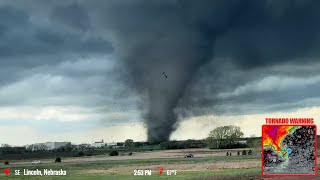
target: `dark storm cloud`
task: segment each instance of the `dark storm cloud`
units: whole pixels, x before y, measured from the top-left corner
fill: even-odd
[[[74,3],[69,5],[56,7],[53,11],[52,10],[51,16],[53,20],[56,20],[69,26],[74,27],[78,29],[85,30],[89,28],[90,26],[90,22],[89,18],[88,13],[85,9],[78,4],[79,3],[74,2]]]
[[[235,102],[244,100],[255,102],[255,93],[248,97],[229,99],[217,97],[221,91],[231,90],[250,81],[260,79],[267,74],[259,73],[259,70],[277,65],[282,65],[289,62],[293,64],[313,63],[318,57],[317,47],[319,27],[319,1],[306,1],[302,2],[290,0],[282,1],[218,1],[137,1],[133,2],[125,1],[111,1],[105,6],[107,10],[99,14],[104,27],[112,30],[119,45],[117,49],[121,59],[126,63],[133,79],[132,84],[147,100],[146,107],[148,111],[145,117],[149,132],[148,136],[150,141],[157,140],[161,141],[168,139],[170,134],[175,128],[177,117],[176,110],[180,101],[180,107],[207,106],[223,103],[228,104],[228,100]],[[181,100],[198,70],[212,59],[214,60],[218,58],[229,61],[238,73],[244,76],[231,79],[226,79],[226,68],[223,73],[215,72],[220,70],[224,67],[217,63],[206,76],[221,74],[224,78],[218,76],[211,86],[217,88],[210,92],[211,100],[199,99],[195,101]],[[201,96],[204,89],[202,85],[199,90],[195,92],[194,96]],[[166,72],[168,79],[162,77],[161,72]],[[252,71],[247,74],[241,71]]]
[[[231,57],[234,63],[238,65],[242,68],[246,68],[250,69],[258,67],[265,67],[265,66],[284,63],[289,61],[301,64],[302,58],[304,63],[310,60],[311,62],[315,61],[314,56],[318,57],[320,53],[314,48],[319,48],[319,31],[320,25],[318,21],[320,15],[318,9],[320,5],[319,1],[306,0],[302,3],[298,1],[285,0],[280,2],[274,1],[255,1],[250,9],[242,13],[238,18],[236,25],[224,36],[219,39],[216,46],[217,57]]]
[[[41,2],[35,1],[26,4],[22,3],[17,3],[13,1],[2,1],[0,5],[0,67],[1,83],[0,87],[12,84],[19,81],[23,81],[33,76],[32,72],[36,74],[43,74],[57,72],[53,75],[61,76],[70,72],[68,68],[63,72],[59,65],[72,59],[77,60],[90,57],[94,57],[99,58],[104,55],[113,53],[113,46],[109,41],[100,36],[95,36],[91,31],[84,32],[83,29],[90,27],[90,21],[86,11],[75,4],[56,3],[42,4]],[[71,24],[75,21],[76,15],[82,23]],[[105,76],[107,72],[99,72],[98,76]],[[95,71],[95,69],[87,68],[89,72],[90,70]],[[76,77],[80,82],[82,77]],[[108,65],[108,63],[103,63],[103,65]],[[106,58],[105,61],[111,61]],[[43,91],[40,87],[39,91]],[[75,16],[71,17],[72,13]],[[36,68],[40,71],[35,71]],[[95,74],[93,72],[88,74]]]
[[[17,9],[13,7],[7,6],[3,6],[1,7],[0,8],[0,18],[2,27],[5,28],[12,30],[19,27],[20,25],[24,25],[27,24],[28,19],[27,15],[28,16],[25,12]]]
[[[72,4],[65,7],[53,7],[50,14],[37,14],[29,11],[23,7],[19,7],[6,6],[0,7],[0,15],[1,21],[0,25],[1,29],[0,57],[5,58],[9,58],[15,56],[24,56],[45,55],[49,56],[54,54],[55,56],[59,55],[75,53],[80,54],[87,54],[98,53],[107,54],[112,52],[113,48],[109,41],[100,37],[95,37],[91,34],[86,34],[82,31],[76,31],[78,28],[82,30],[90,27],[90,22],[86,11],[81,8],[76,4]],[[73,29],[69,29],[63,25],[75,27]]]
[[[24,75],[28,75],[27,81],[37,82],[35,74],[58,74],[66,78],[62,78],[64,82],[57,81],[60,87],[68,87],[60,89],[48,88],[54,90],[42,95],[77,92],[86,96],[85,91],[98,94],[104,101],[108,96],[122,97],[135,91],[141,96],[142,110],[147,127],[149,141],[161,141],[169,139],[171,132],[175,130],[179,117],[209,113],[251,113],[286,109],[298,106],[297,100],[317,99],[318,79],[311,77],[319,75],[315,63],[319,61],[319,35],[320,1],[314,0],[297,1],[293,0],[201,0],[197,1],[185,0],[173,0],[155,1],[151,0],[119,1],[76,1],[72,2],[52,1],[33,1],[29,3],[18,3],[14,1],[3,1],[0,10],[0,51],[1,65],[0,74],[8,74],[8,69],[17,71],[7,79],[0,81],[9,83],[20,78]],[[117,68],[105,75],[96,67],[87,72],[82,69],[60,68],[71,57],[93,56],[113,54],[121,68]],[[106,90],[119,80],[130,87],[124,92],[115,87],[112,92]],[[99,83],[107,81],[110,77],[112,83],[98,86],[99,90],[94,90]],[[292,88],[293,80],[299,81],[302,87]],[[114,73],[122,73],[126,75],[121,77],[114,78]],[[87,80],[84,74],[96,77]],[[87,87],[81,90],[77,83]],[[35,90],[31,88],[26,94],[31,94]],[[12,86],[16,88],[21,87],[19,83]],[[76,60],[76,64],[81,65],[82,61]],[[69,76],[77,81],[68,80]],[[280,87],[271,82],[280,83]],[[169,78],[164,78],[163,71]],[[261,105],[267,103],[268,108]],[[279,107],[272,104],[284,105]],[[302,103],[301,107],[308,105]]]
[[[114,59],[111,54],[114,48],[110,41],[103,36],[96,33],[90,26],[91,25],[87,10],[81,6],[74,3],[62,3],[33,1],[26,4],[22,2],[16,3],[13,1],[0,1],[0,92],[0,108],[13,108],[32,107],[37,108],[51,106],[71,107],[91,109],[93,114],[103,114],[116,111],[129,112],[135,109],[135,99],[126,97],[130,94],[119,80],[121,76],[122,69],[117,66]],[[104,120],[108,123],[111,118],[117,121],[125,121],[130,116],[123,116],[120,112],[118,116],[99,116],[95,120],[98,122]],[[64,119],[54,119],[55,121]]]
[[[297,108],[319,106],[320,104],[316,100],[320,98],[319,89],[319,82],[320,82],[318,69],[320,68],[320,63],[315,61],[313,63],[297,64],[298,62],[288,64],[254,68],[242,70],[237,67],[231,67],[228,65],[221,65],[224,63],[218,61],[220,66],[213,62],[207,66],[202,68],[192,84],[192,88],[188,89],[184,97],[180,102],[179,111],[182,117],[189,116],[194,116],[208,114],[232,115],[258,113],[266,113],[278,111],[293,111]],[[208,76],[209,72],[216,69],[212,76]],[[302,58],[300,63],[304,62]],[[219,66],[219,69],[214,68]]]

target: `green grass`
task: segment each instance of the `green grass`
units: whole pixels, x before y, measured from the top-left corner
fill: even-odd
[[[209,162],[224,161],[236,161],[249,160],[254,159],[259,160],[262,158],[259,156],[252,156],[248,155],[246,156],[233,156],[229,157],[223,156],[214,156],[202,158],[184,158],[176,159],[178,158],[166,159],[160,159],[140,160],[109,160],[92,163],[88,163],[84,164],[83,163],[79,164],[72,164],[72,167],[77,168],[83,168],[83,166],[88,167],[94,167],[96,166],[108,168],[110,167],[122,165],[157,165],[166,164],[193,163]],[[70,165],[66,165],[65,167],[71,167]],[[56,166],[56,165],[53,164],[53,165],[49,167]],[[58,166],[64,166],[64,164],[62,164]],[[37,166],[32,166],[33,169]],[[62,161],[64,160],[62,157]],[[52,159],[53,163],[54,159]],[[1,164],[4,162],[0,162]]]
[[[132,172],[132,174],[86,174],[82,171],[81,173],[76,171],[67,174],[67,176],[53,177],[55,176],[14,176],[12,172],[8,177],[3,177],[3,179],[36,179],[34,180],[41,179],[47,179],[51,180],[55,179],[59,180],[60,179],[89,179],[87,180],[94,179],[109,179],[111,180],[116,179],[114,180],[123,179],[135,180],[144,179],[172,179],[174,180],[187,179],[202,178],[222,176],[229,177],[242,176],[250,174],[251,175],[256,175],[260,173],[260,168],[253,168],[251,169],[228,169],[216,171],[184,171],[180,172],[178,171],[176,175],[167,176],[165,172],[164,172],[162,176],[159,176],[157,171],[152,171],[152,175],[150,176],[134,176]]]
[[[260,169],[235,169],[228,169],[216,171],[178,171],[176,176],[167,176],[164,170],[164,175],[160,176],[156,175],[158,174],[157,170],[152,170],[152,176],[134,176],[132,172],[124,172],[123,174],[101,173],[100,172],[87,174],[86,171],[89,170],[106,170],[113,167],[122,166],[137,166],[141,165],[145,166],[152,165],[175,164],[184,164],[195,163],[200,164],[204,162],[208,162],[227,161],[241,161],[251,159],[257,159],[260,157],[254,156],[234,156],[228,157],[222,156],[220,157],[194,158],[187,159],[183,158],[179,159],[137,160],[111,161],[107,161],[91,163],[81,164],[59,164],[45,165],[31,166],[15,167],[11,167],[10,175],[6,177],[1,174],[0,178],[15,179],[79,179],[160,179],[181,179],[212,176],[219,175],[238,175],[242,173],[247,173],[260,172]],[[25,169],[33,170],[37,169],[41,170],[46,169],[50,169],[57,170],[62,169],[67,171],[67,176],[44,176],[40,177],[34,176],[14,176],[14,171],[19,169],[22,173],[24,168]],[[1,169],[4,169],[4,166],[2,165]]]

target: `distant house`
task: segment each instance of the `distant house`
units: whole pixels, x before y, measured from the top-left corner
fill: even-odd
[[[105,144],[103,138],[101,141],[95,142],[91,145],[92,147],[97,148],[101,148],[106,146],[106,142]]]
[[[111,143],[107,143],[106,146],[110,148],[112,148],[118,145],[117,144],[116,142],[109,142]]]
[[[77,148],[80,149],[85,149],[90,148],[91,145],[89,144],[84,143],[82,144],[77,145]]]
[[[125,143],[123,142],[117,142],[117,146],[115,148],[119,149],[124,148],[125,148]]]
[[[126,146],[125,145],[125,143],[123,142],[117,142],[117,146],[122,147]]]
[[[81,143],[83,144],[75,144],[71,146],[75,149],[81,149],[81,150],[85,149],[89,149],[91,146],[91,144]]]
[[[115,149],[124,148],[125,147],[125,143],[123,142],[110,142],[112,143],[107,143],[107,147]]]

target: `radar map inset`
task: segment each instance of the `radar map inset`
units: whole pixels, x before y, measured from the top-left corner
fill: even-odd
[[[286,125],[263,125],[262,130],[262,145],[263,149],[262,156],[262,175],[267,176],[271,176],[273,175],[278,176],[297,175],[302,176],[300,175],[312,176],[316,175],[316,163],[317,157],[316,150],[317,146],[316,127],[315,125],[302,125],[298,126]]]

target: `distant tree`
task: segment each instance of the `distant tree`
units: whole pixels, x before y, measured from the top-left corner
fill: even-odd
[[[67,144],[58,148],[57,151],[60,152],[69,152],[75,149],[76,148],[72,145],[70,144],[72,143],[68,144]]]
[[[169,149],[170,145],[170,142],[166,141],[161,143],[160,144],[160,148],[163,149]]]
[[[240,151],[239,152],[238,150],[237,155],[240,156]]]
[[[85,156],[85,153],[82,151],[81,150],[78,154],[79,157]]]
[[[33,150],[33,145],[30,145],[26,147],[26,151],[28,152],[32,152]]]
[[[261,142],[262,142],[261,138],[256,137],[253,133],[248,140],[248,146],[252,148],[262,147],[261,146]]]
[[[65,152],[66,151],[66,147],[64,146],[60,147],[55,150],[58,152]]]
[[[118,156],[119,155],[118,151],[112,151],[108,154],[111,156]]]
[[[20,154],[25,152],[26,150],[26,148],[24,147],[13,147],[7,144],[3,144],[0,148],[0,154]]]
[[[134,143],[134,148],[138,148],[143,147],[143,143],[139,142],[134,142],[133,145]]]
[[[48,149],[48,148],[45,144],[41,143],[39,144],[34,144],[33,146],[33,150],[36,151],[47,151]]]
[[[7,159],[4,163],[4,165],[9,165],[9,161]]]
[[[223,148],[234,144],[235,140],[242,137],[244,135],[241,131],[240,127],[232,125],[228,126],[221,126],[216,128],[211,131],[210,130],[209,136],[207,139],[210,148]]]
[[[1,153],[5,154],[10,153],[11,149],[11,146],[8,144],[2,144],[0,150]]]
[[[0,146],[5,148],[8,147],[12,147],[8,144],[3,144]]]
[[[246,150],[243,150],[242,153],[242,155],[247,155],[247,154]]]
[[[184,149],[185,148],[190,148],[191,144],[192,144],[192,140],[191,139],[187,139],[189,140],[183,142]]]
[[[253,153],[251,149],[248,151],[248,155],[252,155]]]
[[[125,148],[128,149],[132,149],[134,147],[134,143],[132,139],[129,139],[125,140]]]
[[[61,158],[59,157],[58,156],[55,160],[55,162],[61,163],[59,162],[61,162]]]

